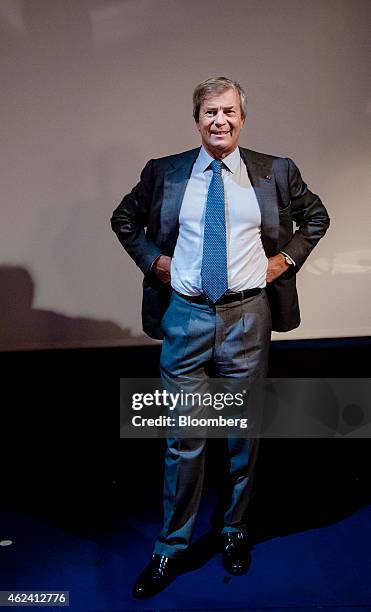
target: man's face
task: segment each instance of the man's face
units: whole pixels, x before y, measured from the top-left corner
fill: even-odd
[[[240,132],[244,122],[241,115],[240,102],[238,93],[233,89],[229,89],[221,93],[211,94],[202,101],[200,108],[199,119],[197,123],[197,127],[201,135],[203,145],[210,155],[218,159],[222,159],[232,152],[237,146]]]

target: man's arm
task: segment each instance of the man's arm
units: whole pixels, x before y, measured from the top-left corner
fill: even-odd
[[[288,168],[288,180],[289,194],[291,203],[292,217],[298,227],[290,241],[281,248],[295,261],[297,271],[301,267],[312,250],[318,242],[325,234],[330,224],[330,219],[327,212],[318,195],[311,192],[302,178],[299,170],[295,164],[291,159],[287,158]]]
[[[147,237],[145,230],[147,226],[151,204],[154,184],[153,169],[153,160],[150,160],[144,168],[141,174],[139,183],[133,188],[131,192],[124,197],[119,205],[113,213],[111,220],[111,227],[116,234],[120,242],[144,274],[148,274],[155,260],[161,255],[161,251],[152,240]]]
[[[330,223],[330,219],[327,212],[318,195],[311,192],[302,178],[299,170],[295,164],[291,159],[287,158],[288,172],[287,180],[291,207],[292,218],[298,227],[290,241],[282,247],[281,253],[268,259],[267,282],[272,282],[291,267],[286,263],[285,258],[282,252],[287,255],[295,262],[295,271],[299,270],[314,247],[327,231]]]

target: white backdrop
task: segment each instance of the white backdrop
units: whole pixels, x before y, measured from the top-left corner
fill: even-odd
[[[1,349],[65,346],[95,346],[145,342],[140,323],[141,275],[111,231],[109,221],[113,209],[136,182],[146,160],[198,146],[199,138],[192,117],[192,92],[195,84],[216,73],[235,78],[248,92],[248,114],[240,144],[263,152],[293,157],[311,189],[320,195],[328,210],[333,224],[298,276],[302,319],[301,327],[287,334],[273,334],[279,339],[370,335],[371,259],[370,230],[371,226],[370,73],[369,28],[371,9],[369,0],[187,0],[0,0],[0,18],[2,150],[0,167],[2,188],[0,261],[1,299]]]

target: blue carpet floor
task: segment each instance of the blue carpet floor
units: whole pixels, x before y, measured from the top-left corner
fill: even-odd
[[[70,591],[70,610],[87,612],[152,611],[213,611],[289,611],[362,612],[371,609],[371,505],[340,521],[329,525],[266,540],[253,546],[253,562],[249,573],[243,577],[231,577],[224,572],[218,554],[196,570],[181,575],[163,592],[150,600],[139,602],[131,598],[131,585],[139,570],[147,563],[160,523],[130,518],[121,519],[108,528],[87,536],[51,524],[34,517],[13,513],[9,511],[0,513],[0,537],[14,541],[12,545],[0,547],[0,589]],[[207,528],[207,513],[203,511],[197,523],[196,540]]]

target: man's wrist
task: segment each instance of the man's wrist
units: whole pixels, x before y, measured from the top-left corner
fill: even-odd
[[[149,272],[153,272],[154,268],[154,267],[156,263],[162,255],[161,254],[157,256],[153,261],[150,266],[149,271]]]
[[[296,266],[296,264],[294,260],[285,252],[284,251],[280,251],[280,252],[284,257],[285,261],[289,266],[294,265],[292,266]]]

